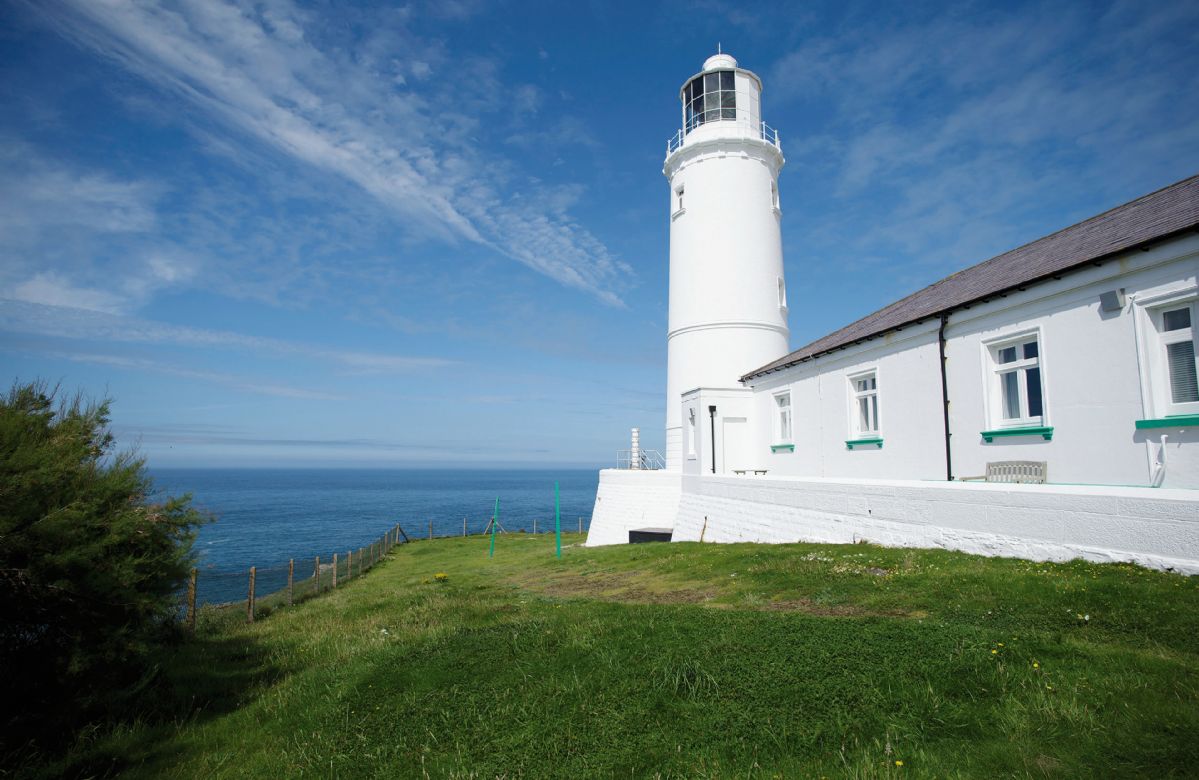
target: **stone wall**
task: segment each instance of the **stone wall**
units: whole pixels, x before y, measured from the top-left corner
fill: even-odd
[[[864,539],[889,546],[938,547],[980,554],[1062,561],[1080,557],[1091,561],[1131,561],[1146,566],[1192,574],[1199,573],[1199,493],[1184,489],[928,482],[897,480],[725,477],[684,477],[674,529],[674,541],[740,542],[817,542],[850,543]]]
[[[658,471],[639,471],[606,469],[600,471],[600,480],[586,544],[590,546],[627,543],[629,529],[649,527],[674,528],[680,497],[681,476],[678,472]]]

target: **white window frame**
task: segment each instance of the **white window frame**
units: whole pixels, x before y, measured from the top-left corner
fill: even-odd
[[[984,366],[988,428],[995,429],[1033,427],[1046,427],[1050,425],[1049,416],[1048,372],[1046,367],[1045,344],[1041,328],[1033,328],[1014,333],[1008,333],[983,341]],[[1002,375],[1017,372],[1017,384],[1019,416],[1012,418],[1004,418],[1005,400]],[[1034,367],[1039,369],[1041,397],[1041,415],[1030,415],[1027,388],[1027,371]],[[1013,346],[1018,350],[1016,361],[1005,363],[999,363],[1000,351]],[[1023,358],[1023,345],[1035,340],[1037,347],[1037,356],[1033,358]]]
[[[1142,401],[1142,416],[1147,419],[1163,418],[1176,412],[1167,411],[1175,405],[1168,403],[1169,382],[1168,371],[1161,358],[1163,349],[1159,336],[1159,319],[1155,320],[1154,315],[1190,303],[1195,304],[1199,309],[1199,285],[1192,281],[1188,281],[1133,293],[1129,295],[1137,348],[1137,355]],[[1197,325],[1192,319],[1192,330]]]
[[[794,407],[791,390],[788,389],[772,394],[772,418],[773,444],[778,445],[794,444]],[[780,401],[785,398],[787,402],[786,407],[781,406]]]
[[[697,412],[696,407],[691,406],[686,409],[685,431],[686,441],[686,455],[689,460],[697,459]]]
[[[879,390],[879,370],[875,367],[847,375],[848,380],[850,439],[882,438],[882,430],[879,421],[881,417],[881,398]],[[865,430],[861,424],[860,401],[864,398],[874,397],[874,403],[870,406],[868,415],[873,423],[873,430]],[[857,389],[857,383],[860,381],[874,379],[874,387],[863,390]]]
[[[1175,402],[1172,397],[1170,376],[1166,350],[1169,344],[1190,340],[1195,346],[1195,352],[1199,356],[1199,300],[1193,294],[1163,301],[1158,301],[1147,307],[1145,313],[1149,319],[1147,351],[1150,389],[1153,405],[1152,414],[1156,417],[1199,414],[1199,402]],[[1186,330],[1164,331],[1164,313],[1189,308],[1191,324]]]
[[[677,217],[685,213],[684,201],[685,193],[685,183],[679,183],[672,191],[672,219]]]
[[[785,279],[780,275],[777,279],[778,303],[779,309],[784,311],[788,309],[787,301]]]

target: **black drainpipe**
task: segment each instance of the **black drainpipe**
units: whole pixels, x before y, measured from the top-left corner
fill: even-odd
[[[715,432],[715,416],[717,407],[714,405],[709,405],[708,409],[710,414],[711,424],[711,446],[712,474],[716,474]]]
[[[945,334],[949,317],[949,311],[945,311],[940,314],[940,325],[938,333],[939,345],[941,382],[943,406],[943,416],[945,451],[946,475],[947,481],[954,481],[952,462],[951,447],[951,437],[949,415],[949,399],[946,364],[946,338]]]

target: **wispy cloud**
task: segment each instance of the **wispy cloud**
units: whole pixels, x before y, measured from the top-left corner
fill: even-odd
[[[167,375],[209,382],[260,395],[307,400],[348,400],[343,396],[226,373],[198,370],[150,359],[92,352],[76,352],[52,350],[44,350],[44,355],[74,362],[106,366]]]
[[[480,121],[468,112],[502,98],[502,91],[486,89],[489,81],[497,83],[494,62],[464,56],[438,73],[446,52],[408,33],[406,9],[374,21],[374,36],[351,47],[339,46],[324,18],[284,1],[238,4],[216,0],[184,0],[168,7],[110,0],[103,2],[66,0],[38,7],[60,32],[184,100],[209,119],[305,165],[344,177],[388,207],[413,232],[444,241],[464,241],[486,246],[551,278],[617,306],[633,272],[586,229],[564,213],[546,213],[537,207],[537,198],[515,198],[507,161],[483,153],[471,134]],[[540,96],[536,88],[512,85],[526,112],[536,111]],[[413,85],[437,72],[436,90],[415,90]],[[394,59],[394,51],[411,53],[402,62]]]
[[[166,188],[150,179],[127,178],[45,157],[22,139],[0,135],[0,201],[6,205],[0,212],[0,295],[25,301],[117,313],[137,307],[155,292],[191,280],[196,266],[187,253],[149,237],[161,227],[156,207]]]
[[[0,330],[63,339],[105,343],[164,344],[180,346],[239,350],[274,356],[293,356],[341,366],[347,373],[394,373],[426,371],[455,365],[456,361],[438,357],[411,356],[330,349],[314,345],[220,330],[188,327],[85,309],[0,299]]]
[[[821,118],[819,133],[792,145],[791,157],[811,173],[804,187],[824,187],[810,198],[834,197],[838,207],[813,224],[804,239],[818,251],[841,252],[847,245],[861,262],[884,256],[892,261],[879,269],[906,289],[1068,224],[1059,214],[1072,203],[1079,219],[1194,172],[1178,166],[1178,151],[1199,137],[1198,105],[1178,97],[1199,93],[1199,71],[1177,65],[1193,53],[1199,8],[1191,4],[1149,5],[1119,1],[1096,14],[1092,8],[1061,4],[1015,8],[963,6],[948,12],[910,7],[874,17],[872,25],[857,24],[857,14],[846,14],[839,29],[805,41],[769,68],[772,95]]]

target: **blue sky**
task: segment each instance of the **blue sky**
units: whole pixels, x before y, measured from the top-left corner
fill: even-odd
[[[720,44],[765,80],[764,119],[780,131],[787,162],[780,184],[793,347],[798,347],[927,283],[1199,171],[1199,6],[1192,2],[1019,4],[735,3],[489,3],[460,0],[403,4],[186,1],[165,3],[41,0],[0,3],[0,360],[9,380],[39,378],[114,399],[114,431],[156,465],[537,466],[610,464],[636,424],[649,448],[663,445],[668,191],[660,170],[666,141],[679,126],[678,88]]]

